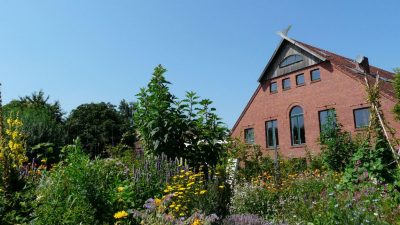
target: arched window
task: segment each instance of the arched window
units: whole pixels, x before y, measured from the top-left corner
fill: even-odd
[[[291,135],[292,145],[300,145],[305,143],[305,137],[304,120],[304,116],[302,108],[300,106],[296,106],[291,109],[290,114],[290,119]]]
[[[298,62],[303,61],[303,57],[301,55],[297,54],[292,54],[294,55],[290,55],[283,59],[280,64],[280,68],[288,66]]]

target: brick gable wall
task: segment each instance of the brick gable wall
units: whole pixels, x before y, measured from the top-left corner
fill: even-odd
[[[307,148],[312,152],[316,153],[320,151],[320,147],[318,143],[319,134],[320,130],[319,125],[319,111],[331,108],[336,109],[337,121],[343,125],[343,129],[354,133],[361,132],[354,127],[353,109],[368,107],[365,98],[365,86],[360,79],[357,79],[346,74],[328,62],[323,62],[262,83],[248,107],[232,131],[231,136],[239,138],[243,140],[244,136],[244,129],[251,127],[254,128],[255,138],[255,143],[261,146],[265,154],[272,154],[273,150],[267,148],[266,143],[266,139],[265,122],[269,120],[278,119],[279,151],[282,156],[289,157],[301,157],[305,156],[305,148]],[[290,119],[289,115],[291,108],[297,105],[301,106],[304,112],[304,120],[306,144],[302,146],[291,147]],[[393,128],[400,130],[399,123],[394,120],[394,116],[391,112],[394,105],[394,101],[382,95],[381,101],[383,110],[386,118]],[[321,80],[316,82],[311,82],[310,71],[315,69],[320,69]],[[305,81],[305,85],[296,87],[296,75],[304,73]],[[282,90],[282,80],[286,78],[291,78],[291,88],[288,90]],[[269,86],[270,82],[277,82],[278,86],[278,93],[270,93]]]

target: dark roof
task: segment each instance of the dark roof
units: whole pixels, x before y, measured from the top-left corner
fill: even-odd
[[[310,45],[296,40],[294,40],[298,43],[304,46],[310,50],[322,55],[335,66],[340,70],[356,79],[360,79],[363,83],[365,74],[357,69],[357,62],[354,60],[348,58]],[[377,74],[384,79],[381,83],[381,89],[382,93],[386,94],[387,98],[388,97],[394,100],[395,94],[392,83],[391,83],[394,78],[394,73],[390,72],[374,66],[370,66],[370,73],[367,78],[373,83]]]
[[[275,55],[285,40],[290,42],[298,46],[311,54],[319,56],[325,60],[329,61],[331,64],[335,66],[344,73],[361,82],[365,83],[364,79],[365,75],[364,73],[357,69],[357,63],[353,60],[348,58],[331,52],[323,49],[318,48],[302,42],[289,38],[285,35],[281,35],[283,39],[282,40],[261,75],[258,81],[260,81]],[[390,99],[395,100],[395,94],[393,86],[391,81],[392,81],[394,77],[394,73],[390,72],[374,66],[370,66],[370,73],[367,77],[370,83],[374,83],[376,78],[375,78],[378,73],[381,78],[384,78],[384,80],[381,84],[381,91],[384,95]],[[242,118],[254,99],[261,86],[260,84],[255,91],[236,122],[233,127],[232,131],[236,128]]]

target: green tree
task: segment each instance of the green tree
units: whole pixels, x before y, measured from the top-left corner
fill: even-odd
[[[201,100],[194,92],[187,92],[186,96],[179,108],[184,112],[183,116],[186,126],[184,126],[188,129],[185,133],[185,139],[186,147],[185,156],[194,163],[198,162],[202,163],[206,163],[212,166],[216,165],[225,152],[224,144],[227,139],[227,129],[215,112],[217,110],[212,106],[212,101],[208,99]]]
[[[99,103],[82,104],[72,111],[66,122],[68,133],[68,141],[72,142],[75,138],[79,137],[85,150],[92,156],[101,155],[105,155],[105,148],[107,145],[116,146],[120,141],[123,133],[125,132],[124,127],[124,120],[112,104],[103,102]]]
[[[134,120],[142,145],[147,153],[158,154],[164,153],[170,157],[182,157],[188,160],[192,164],[205,164],[215,166],[224,152],[224,143],[227,137],[227,130],[223,125],[220,118],[215,113],[216,109],[212,106],[212,101],[208,99],[201,100],[194,92],[187,92],[184,100],[180,101],[173,95],[169,91],[169,83],[164,76],[166,70],[160,65],[154,69],[153,76],[147,87],[142,89],[138,95],[138,101],[135,107]]]
[[[122,128],[124,132],[122,135],[121,144],[131,147],[134,147],[134,145],[136,141],[136,137],[133,117],[135,109],[135,104],[132,102],[127,102],[124,98],[120,103],[118,107],[118,112],[121,116],[123,121],[123,128]]]
[[[50,97],[45,95],[43,91],[35,92],[30,96],[21,97],[20,99],[11,101],[11,102],[4,106],[4,115],[7,117],[18,115],[23,124],[22,131],[26,135],[27,153],[30,158],[43,157],[50,158],[50,161],[55,161],[57,157],[57,152],[65,143],[65,133],[64,128],[65,122],[63,118],[64,113],[63,112],[58,101],[52,103],[48,102]]]
[[[159,65],[155,69],[151,80],[146,88],[142,88],[139,94],[137,94],[138,100],[135,106],[136,110],[134,114],[134,121],[143,147],[146,153],[153,154],[160,154],[164,153],[170,157],[179,157],[185,149],[184,140],[184,134],[187,129],[182,116],[175,104],[176,97],[169,92],[169,83],[164,76],[166,69]]]

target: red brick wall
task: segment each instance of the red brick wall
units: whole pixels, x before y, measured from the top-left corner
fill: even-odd
[[[261,84],[261,87],[250,105],[237,125],[232,132],[232,137],[237,137],[243,140],[244,136],[244,129],[252,127],[254,130],[256,144],[260,145],[266,154],[272,154],[273,150],[267,149],[266,143],[265,122],[274,119],[278,119],[279,151],[282,156],[289,157],[301,157],[305,155],[305,148],[307,148],[312,152],[316,153],[320,151],[320,147],[318,141],[320,131],[319,124],[319,111],[331,108],[335,108],[338,122],[342,124],[344,129],[353,133],[358,132],[355,128],[353,114],[353,109],[367,107],[365,96],[365,85],[359,81],[347,75],[333,67],[328,61],[266,82]],[[291,139],[289,113],[292,107],[298,105],[303,108],[306,143],[304,146],[296,147],[291,146]],[[386,118],[393,128],[400,131],[400,126],[399,122],[394,121],[394,117],[391,112],[395,103],[382,95],[381,101],[382,107]],[[311,82],[310,71],[319,68],[321,80],[316,82]],[[295,76],[304,72],[305,80],[305,85],[297,87]],[[282,90],[282,79],[289,77],[291,80],[291,88],[288,90]],[[278,93],[271,94],[269,89],[269,84],[276,81],[278,85]]]

